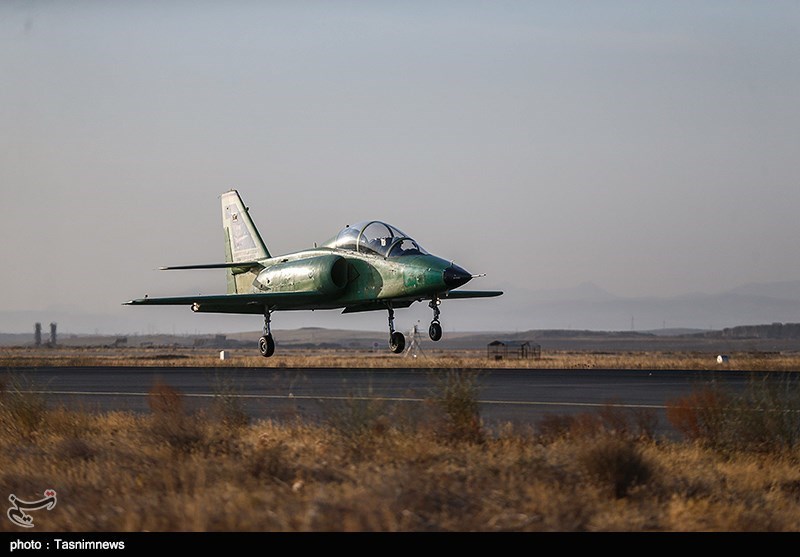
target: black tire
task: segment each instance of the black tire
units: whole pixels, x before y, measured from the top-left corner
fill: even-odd
[[[271,335],[268,335],[260,337],[259,342],[259,351],[263,357],[269,357],[273,355],[275,350],[275,344],[273,339]]]
[[[391,352],[398,354],[404,351],[405,345],[405,338],[403,334],[399,332],[394,332],[390,338],[390,348]]]
[[[430,323],[429,332],[429,336],[432,341],[439,341],[442,337],[442,327],[438,321],[434,321]]]

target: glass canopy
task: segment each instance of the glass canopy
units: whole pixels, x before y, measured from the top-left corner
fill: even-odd
[[[360,253],[375,254],[386,257],[394,257],[427,254],[416,242],[401,231],[386,223],[379,221],[368,221],[345,227],[333,238],[322,245],[324,247],[355,251]]]

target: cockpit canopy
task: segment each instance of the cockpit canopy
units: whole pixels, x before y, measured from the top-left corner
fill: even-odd
[[[324,247],[355,251],[360,253],[375,254],[386,257],[395,257],[411,255],[423,255],[428,253],[403,232],[388,224],[380,221],[365,221],[342,229],[336,236],[322,245]]]

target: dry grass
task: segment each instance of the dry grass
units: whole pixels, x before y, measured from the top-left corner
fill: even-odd
[[[14,368],[44,366],[101,366],[255,368],[327,367],[338,368],[368,367],[372,368],[477,369],[613,369],[771,371],[800,371],[800,353],[732,352],[728,363],[718,365],[715,354],[698,352],[652,352],[604,353],[582,352],[545,352],[540,359],[518,360],[514,359],[496,360],[488,359],[484,350],[465,351],[427,351],[425,357],[411,358],[382,351],[327,350],[301,351],[285,350],[270,358],[264,358],[258,355],[256,348],[230,350],[227,360],[219,360],[219,350],[204,348],[124,348],[114,349],[66,347],[57,349],[0,348],[0,367]]]
[[[10,411],[14,389],[6,388],[0,396],[0,493],[32,498],[49,487],[58,491],[58,504],[52,511],[35,511],[36,531],[655,531],[796,531],[800,520],[800,450],[797,445],[761,450],[719,451],[693,440],[669,442],[651,437],[644,417],[608,408],[597,413],[562,418],[524,430],[507,426],[488,432],[472,410],[474,374],[444,378],[421,411],[412,416],[360,395],[332,410],[325,423],[312,424],[299,421],[243,423],[225,419],[225,412],[187,413],[180,393],[164,383],[155,384],[149,396],[150,414],[109,413],[99,414],[44,408],[29,400],[40,414],[35,429],[11,427],[20,417]],[[18,531],[9,520],[0,520],[0,531]]]

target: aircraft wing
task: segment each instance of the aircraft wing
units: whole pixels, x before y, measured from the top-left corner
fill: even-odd
[[[442,299],[458,299],[479,298],[494,297],[502,295],[503,291],[471,291],[451,290],[439,296]]]
[[[271,309],[302,309],[306,306],[327,298],[324,294],[313,292],[278,292],[247,294],[209,295],[152,298],[148,297],[128,301],[122,305],[189,305],[194,312],[225,313],[263,314],[265,306]]]

